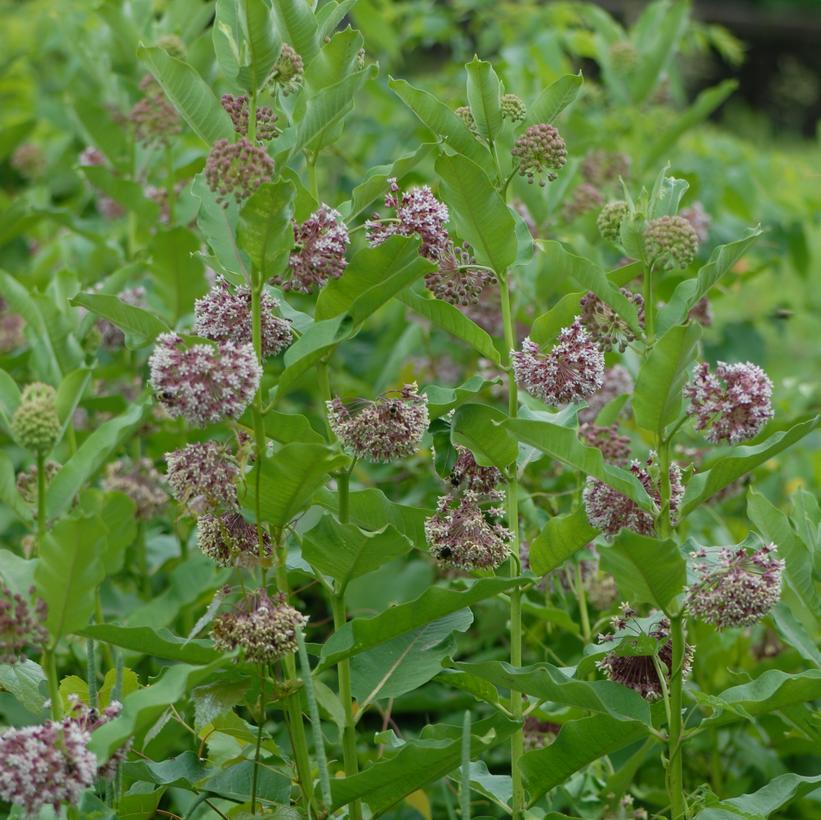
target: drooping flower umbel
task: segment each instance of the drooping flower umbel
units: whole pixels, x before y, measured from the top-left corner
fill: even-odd
[[[26,448],[36,453],[46,453],[54,446],[60,433],[61,426],[56,405],[56,391],[52,386],[35,381],[24,388],[20,398],[20,402],[11,419],[11,430],[16,439]]]
[[[13,591],[0,580],[0,664],[13,664],[21,660],[24,651],[27,647],[42,650],[48,639],[48,633],[44,625],[47,614],[47,605],[40,597],[34,597],[34,588],[29,590],[28,599],[22,595]]]
[[[405,236],[418,235],[421,239],[420,254],[436,262],[447,251],[449,242],[448,234],[445,227],[449,218],[449,211],[445,204],[436,199],[429,186],[416,186],[399,196],[400,189],[396,178],[388,178],[389,191],[385,198],[385,206],[395,210],[395,218],[385,222],[377,213],[366,222],[366,234],[369,244],[373,247],[378,246],[394,235]]]
[[[494,466],[482,466],[477,463],[473,454],[469,449],[456,444],[457,457],[450,473],[449,480],[452,490],[471,490],[484,495],[494,494],[497,486],[503,481],[503,476],[500,470]]]
[[[711,624],[720,629],[750,626],[758,622],[776,606],[780,597],[784,561],[776,557],[776,546],[770,543],[751,552],[743,547],[728,547],[717,550],[699,549],[694,555],[698,580],[689,587],[687,593],[687,608],[694,617]]]
[[[586,399],[602,387],[604,382],[604,357],[582,325],[580,317],[576,317],[572,325],[561,330],[558,342],[547,355],[542,353],[540,347],[529,338],[524,338],[521,351],[511,351],[516,382],[535,397],[550,405],[557,406]]]
[[[707,362],[701,362],[696,368],[692,379],[684,389],[685,396],[690,399],[688,414],[696,418],[695,426],[697,430],[707,430],[705,438],[716,444],[723,442],[734,444],[754,437],[774,415],[771,402],[772,382],[761,368],[750,362],[731,364],[719,362],[713,375]]]
[[[225,445],[214,441],[189,443],[183,448],[166,454],[167,479],[175,498],[197,516],[222,506],[233,509],[237,502],[237,486],[240,476],[240,469]]]
[[[263,588],[245,596],[233,610],[216,618],[212,627],[211,636],[216,648],[227,653],[241,647],[246,660],[253,663],[269,663],[297,649],[297,630],[303,629],[308,619],[287,603],[285,596],[281,593],[271,598]]]
[[[302,86],[304,79],[304,64],[301,55],[289,44],[284,42],[277,60],[267,82],[272,84],[281,91],[284,96],[296,93]]]
[[[615,347],[621,352],[625,351],[629,343],[638,337],[623,318],[608,304],[593,293],[589,291],[580,301],[581,310],[580,319],[586,331],[597,346],[605,353]],[[620,288],[621,294],[636,307],[637,318],[640,325],[644,325],[644,304],[642,296],[625,288]]]
[[[243,136],[235,144],[223,138],[215,142],[207,158],[205,169],[205,179],[209,188],[216,196],[218,202],[226,208],[232,199],[239,204],[248,198],[263,184],[271,179],[274,169],[274,162],[263,147],[253,144]]]
[[[162,477],[155,468],[151,460],[147,458],[141,458],[137,460],[120,459],[108,464],[102,484],[104,490],[122,492],[135,502],[137,518],[141,520],[151,520],[167,502],[167,494],[163,487]]]
[[[425,284],[435,297],[454,305],[465,306],[477,304],[484,288],[495,280],[493,275],[483,268],[477,266],[467,243],[457,247],[449,241],[447,250],[443,252],[438,261],[437,269],[425,275]]]
[[[184,416],[193,426],[202,426],[229,418],[239,418],[252,400],[261,380],[261,370],[252,345],[227,342],[218,345],[198,344],[186,347],[181,337],[174,333],[164,333],[158,337],[156,346],[149,360],[151,385],[158,399],[172,417]]]
[[[555,127],[546,123],[531,125],[515,142],[511,150],[519,175],[526,176],[529,183],[538,181],[541,186],[557,178],[556,171],[566,164],[567,158],[566,144]]]
[[[209,293],[195,301],[193,334],[221,343],[231,342],[237,345],[252,344],[252,293],[246,285],[232,288],[226,280],[219,278]],[[290,345],[293,337],[290,323],[275,314],[280,302],[263,290],[260,301],[261,339],[263,357],[275,356]]]
[[[650,221],[644,232],[644,250],[649,264],[669,269],[687,267],[695,258],[698,251],[698,236],[691,223],[684,216],[661,216]]]
[[[455,108],[454,112],[475,136],[479,134],[475,119],[469,106],[466,105]]]
[[[584,504],[589,523],[601,531],[609,538],[615,537],[623,527],[643,535],[653,535],[655,531],[653,516],[641,508],[631,499],[612,488],[600,480],[588,476],[583,494]],[[654,467],[655,453],[651,452],[644,467],[634,459],[629,470],[636,476],[651,498],[660,506],[661,496],[657,479],[651,477],[650,470]],[[675,517],[680,505],[684,492],[680,468],[674,462],[669,469],[670,498],[669,507],[671,517]]]
[[[202,515],[197,521],[198,543],[201,551],[221,567],[236,566],[250,567],[257,566],[261,558],[271,557],[271,543],[269,535],[262,530],[262,547],[256,525],[247,522],[238,512],[229,512],[219,516],[211,514]]]
[[[602,387],[587,399],[588,406],[579,411],[579,421],[583,423],[593,422],[606,404],[622,395],[631,393],[633,389],[633,381],[629,372],[623,365],[616,365],[606,369],[604,373],[604,382]]]
[[[374,401],[366,401],[358,408],[346,406],[337,396],[326,403],[329,424],[347,451],[360,459],[371,462],[388,462],[411,455],[416,451],[429,423],[427,396],[418,393],[417,384],[405,384],[397,396],[383,396]]]
[[[134,127],[136,140],[147,147],[168,145],[172,137],[181,132],[182,125],[176,110],[166,98],[162,88],[152,76],[146,75],[141,81],[139,86],[144,95],[131,109],[128,118]]]
[[[289,279],[277,282],[286,290],[308,293],[321,288],[328,280],[339,278],[347,266],[346,251],[350,243],[349,233],[339,213],[324,203],[300,225],[294,222],[293,226],[295,243],[289,257]]]
[[[644,698],[651,701],[660,698],[663,693],[662,685],[653,655],[622,655],[613,650],[595,664],[610,680],[631,688]],[[665,616],[657,616],[654,623],[645,632],[637,619],[637,612],[628,604],[624,602],[621,606],[621,613],[610,619],[614,635],[598,635],[599,642],[608,641],[615,637],[622,638],[637,637],[644,633],[657,640],[655,655],[663,666],[666,684],[668,684],[672,673],[677,670],[672,670],[672,644],[670,640],[670,622]],[[694,650],[692,646],[685,644],[680,673],[685,678],[690,672]]]
[[[242,137],[248,137],[249,121],[249,104],[248,97],[244,95],[236,96],[226,94],[221,97],[221,105],[230,116],[235,132]],[[277,136],[279,132],[275,124],[277,118],[272,108],[265,106],[257,106],[256,111],[256,139],[262,141],[268,141]]]

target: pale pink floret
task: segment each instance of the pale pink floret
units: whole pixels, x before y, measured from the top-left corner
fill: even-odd
[[[279,282],[285,290],[307,293],[319,289],[329,280],[339,278],[347,267],[346,252],[351,240],[347,228],[336,210],[323,203],[307,220],[300,225],[293,223],[295,244],[289,258],[290,278]]]

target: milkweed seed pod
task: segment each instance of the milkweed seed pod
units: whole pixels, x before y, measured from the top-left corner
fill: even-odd
[[[640,655],[636,656],[620,655],[611,650],[604,658],[597,662],[597,666],[610,680],[631,688],[647,700],[653,701],[661,697],[663,692],[661,680],[652,655]],[[665,683],[669,685],[672,662],[672,645],[669,639],[670,631],[670,623],[666,617],[658,616],[654,624],[645,633],[659,641],[657,656],[664,668]],[[613,635],[598,635],[599,641],[605,641],[615,637],[639,636],[643,631],[636,619],[636,612],[627,604],[621,604],[621,613],[611,619]],[[685,645],[681,674],[685,678],[691,669],[694,650],[692,646]]]
[[[482,292],[485,287],[495,281],[495,277],[489,272],[477,266],[467,243],[457,247],[449,241],[447,250],[439,257],[437,269],[425,275],[425,284],[435,297],[454,305],[465,306],[476,304],[479,300]]]
[[[214,441],[190,443],[181,449],[166,454],[167,479],[174,497],[196,516],[223,506],[232,509],[237,505],[237,485],[241,476],[239,465],[231,456],[226,446]]]
[[[220,277],[208,293],[195,301],[193,333],[219,343],[232,343],[236,345],[247,345],[252,343],[252,294],[247,286],[233,287]],[[280,304],[277,299],[263,290],[260,299],[260,312],[262,355],[267,358],[277,355],[290,345],[293,337],[290,323],[274,314]]]
[[[417,384],[406,384],[396,397],[384,396],[374,401],[367,401],[358,408],[344,405],[338,397],[326,402],[329,424],[348,452],[360,459],[371,462],[388,462],[412,455],[418,448],[429,423],[426,396],[418,393]]]
[[[244,136],[234,143],[222,138],[215,142],[207,158],[205,169],[205,179],[209,188],[216,196],[218,202],[226,208],[232,199],[239,205],[248,198],[263,184],[271,180],[274,169],[274,161],[262,147],[253,144]]]
[[[706,438],[716,445],[723,442],[734,444],[755,437],[774,414],[771,402],[772,382],[761,368],[750,362],[731,364],[719,362],[713,374],[705,361],[697,366],[692,379],[684,389],[684,395],[691,400],[688,414],[694,417],[696,430],[706,430]]]
[[[716,551],[702,548],[695,553],[698,580],[690,586],[687,592],[687,609],[695,617],[720,629],[751,626],[766,616],[776,605],[780,599],[784,561],[775,556],[776,546],[769,543],[752,552],[744,548],[727,547]]]
[[[556,171],[565,165],[567,160],[567,149],[564,141],[555,127],[549,124],[541,123],[529,127],[515,142],[511,152],[517,167],[519,175],[526,177],[528,182],[532,183],[538,180],[541,186],[557,178]]]
[[[162,477],[148,458],[141,458],[137,460],[121,459],[108,464],[102,484],[103,490],[122,492],[135,502],[137,519],[150,520],[164,507],[168,497],[163,485]]]
[[[308,293],[319,289],[330,280],[339,278],[343,273],[347,265],[346,254],[350,241],[348,230],[337,211],[324,203],[300,225],[294,222],[293,227],[295,243],[289,257],[289,278],[283,281],[277,280],[284,290]]]
[[[48,641],[49,635],[45,625],[47,614],[47,606],[44,600],[35,596],[34,588],[29,589],[28,598],[14,592],[0,581],[0,664],[14,664],[24,659],[24,649],[29,648],[41,651]]]
[[[520,351],[511,351],[515,377],[518,384],[533,396],[552,406],[558,406],[586,399],[602,387],[604,378],[604,357],[582,325],[578,316],[572,325],[561,330],[558,343],[546,354],[542,353],[540,347],[526,337]]]
[[[262,559],[268,559],[271,554],[271,539],[263,530],[261,546],[256,525],[249,523],[237,512],[230,512],[219,516],[208,514],[202,515],[197,521],[198,543],[202,552],[222,567],[239,566],[250,568],[258,565]]]
[[[38,382],[27,385],[22,392],[20,402],[11,419],[11,427],[13,435],[26,448],[37,453],[47,453],[55,444],[60,434],[61,426],[56,406],[56,391],[49,385]]]
[[[653,535],[655,531],[653,516],[641,508],[632,500],[598,479],[588,476],[583,494],[584,504],[589,523],[601,531],[609,538],[616,536],[621,529],[625,528],[643,535]],[[649,471],[655,460],[655,454],[651,453],[644,467],[634,460],[629,468],[657,505],[661,506],[661,497],[658,485],[651,476]],[[669,504],[671,517],[675,518],[684,493],[680,468],[675,464],[671,464],[669,470],[670,495]]]
[[[698,237],[694,228],[688,220],[680,216],[662,216],[650,221],[644,232],[644,248],[648,263],[670,269],[687,267],[695,258],[698,251]]]
[[[304,64],[302,58],[291,45],[284,43],[268,82],[275,85],[285,96],[298,92],[304,83]]]
[[[502,117],[514,123],[523,122],[527,115],[527,107],[523,100],[517,95],[510,93],[506,93],[501,96],[500,103]]]
[[[617,200],[608,203],[603,207],[597,219],[597,225],[600,235],[606,240],[612,242],[620,242],[620,230],[622,222],[626,218],[630,211],[628,203],[622,200]]]
[[[285,655],[297,650],[297,631],[303,629],[308,619],[287,603],[283,593],[271,598],[264,589],[245,596],[232,611],[216,618],[212,627],[211,634],[215,647],[221,651],[229,652],[240,647],[246,660],[253,663],[270,663]]]
[[[221,97],[221,105],[230,116],[235,132],[242,137],[248,136],[250,114],[248,97],[244,95],[238,96],[226,94]],[[265,106],[257,106],[256,111],[256,139],[262,141],[269,141],[279,134],[276,124],[277,117],[272,108]]]
[[[173,333],[164,333],[158,337],[156,346],[149,360],[151,386],[160,403],[172,417],[183,417],[194,426],[203,426],[230,418],[239,418],[251,402],[259,385],[262,372],[252,345],[226,342],[215,347],[205,344],[196,344],[186,348],[181,337]]]

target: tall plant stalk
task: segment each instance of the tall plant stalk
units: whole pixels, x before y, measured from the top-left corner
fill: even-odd
[[[38,450],[37,457],[37,535],[36,539],[37,553],[39,555],[42,549],[46,528],[46,493],[45,470],[45,454]]]

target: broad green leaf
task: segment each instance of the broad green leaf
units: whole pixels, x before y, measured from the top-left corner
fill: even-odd
[[[471,160],[486,172],[493,173],[494,163],[488,150],[478,141],[460,118],[446,105],[431,93],[416,88],[406,81],[390,78],[388,85],[431,132],[460,154]]]
[[[79,404],[91,380],[93,369],[86,367],[81,367],[67,374],[58,387],[55,399],[55,403],[61,423],[61,430],[58,439],[58,444],[62,439],[67,429],[73,422],[73,415]]]
[[[525,125],[528,126],[541,123],[551,123],[576,97],[583,83],[581,72],[579,74],[563,76],[541,92],[535,101],[529,105]]]
[[[700,268],[696,277],[687,279],[677,286],[669,302],[659,312],[657,319],[657,332],[663,333],[675,325],[684,321],[692,308],[730,270],[762,233],[761,229],[757,228],[749,231],[747,236],[742,239],[716,247],[711,254],[709,261]]]
[[[79,507],[83,512],[98,516],[106,528],[106,547],[102,554],[107,577],[113,575],[123,569],[126,548],[134,542],[137,533],[136,504],[130,497],[121,492],[109,492],[103,493],[97,490],[85,490],[80,494]]]
[[[196,175],[191,187],[192,197],[200,203],[196,220],[201,234],[216,257],[216,260],[228,279],[236,284],[247,284],[250,280],[250,261],[238,245],[236,236],[239,218],[238,207],[232,202],[225,208],[218,203],[214,194],[208,187],[203,172]]]
[[[123,775],[130,780],[140,780],[165,785],[192,788],[193,784],[202,780],[209,772],[194,752],[186,751],[174,757],[160,761],[145,759],[125,762],[122,766]]]
[[[517,245],[513,215],[480,166],[466,157],[457,154],[452,156],[441,155],[436,161],[435,168],[442,181],[442,195],[450,210],[450,218],[460,236],[469,242],[480,263],[490,266],[501,278],[516,259]]]
[[[307,66],[319,51],[316,21],[310,5],[303,0],[273,0],[273,17],[282,42],[291,45],[300,55]]]
[[[603,565],[615,576],[621,594],[627,601],[651,603],[669,614],[670,604],[683,589],[686,583],[686,564],[674,541],[656,539],[623,529],[612,546],[601,551]]]
[[[277,397],[283,397],[305,372],[333,350],[340,342],[350,338],[352,331],[352,321],[347,315],[342,314],[331,319],[315,322],[285,351],[284,358],[285,369],[280,375],[277,387]]]
[[[687,485],[681,514],[684,518],[703,501],[710,498],[723,488],[797,442],[817,428],[819,416],[799,423],[784,431],[779,431],[757,445],[732,447],[705,470],[693,476]]]
[[[46,677],[41,666],[28,658],[12,664],[0,664],[0,689],[7,691],[26,709],[34,715],[38,716],[43,712],[47,696],[43,693],[47,690]]]
[[[593,540],[599,531],[590,526],[584,509],[580,507],[576,511],[551,518],[530,545],[530,567],[536,575],[544,575],[560,566],[577,551]]]
[[[165,307],[171,324],[175,325],[182,316],[192,312],[196,298],[203,295],[208,289],[203,272],[203,263],[197,254],[201,246],[201,240],[191,231],[182,227],[174,227],[165,229],[158,229],[151,244],[152,263],[151,270],[158,293]]]
[[[497,690],[489,681],[460,669],[444,668],[436,677],[437,682],[469,693],[479,700],[494,704],[499,703],[499,695]]]
[[[526,582],[523,578],[486,578],[478,580],[468,588],[462,591],[433,586],[416,599],[391,608],[380,614],[369,618],[357,618],[347,623],[334,633],[323,646],[320,669],[328,668],[342,659],[359,653],[411,630]]]
[[[165,793],[165,787],[150,791],[130,791],[120,796],[117,805],[117,817],[121,820],[149,820],[157,816],[157,809]]]
[[[243,35],[239,18],[241,11],[241,4],[234,0],[216,0],[215,9],[215,15],[212,27],[212,41],[215,55],[220,69],[225,76],[232,79],[236,78],[239,72],[241,60],[248,55],[243,54],[244,50]]]
[[[325,437],[314,429],[307,417],[300,414],[285,413],[273,410],[267,410],[264,415],[264,428],[267,437],[284,444],[294,442],[325,443]],[[248,428],[253,429],[253,421],[249,410],[247,421]],[[245,416],[242,423],[246,423]]]
[[[274,527],[284,527],[309,503],[314,492],[327,481],[329,473],[347,463],[348,457],[320,444],[295,442],[284,446],[272,456],[263,458],[261,464],[259,508],[262,521]],[[251,510],[256,509],[256,492],[255,477],[253,473],[248,478],[244,503]]]
[[[793,614],[785,602],[781,600],[770,614],[777,631],[789,646],[796,650],[806,661],[821,668],[821,652],[813,639],[807,633],[804,627]]]
[[[451,335],[467,343],[482,356],[495,364],[501,363],[499,353],[488,333],[468,318],[456,307],[441,300],[423,297],[411,291],[404,291],[397,298],[416,313],[428,319]]]
[[[678,418],[683,400],[682,389],[687,379],[689,367],[698,354],[698,347],[701,334],[701,325],[694,323],[683,325],[672,326],[653,346],[640,368],[632,398],[633,412],[638,425],[648,431],[655,433],[659,441],[663,439],[666,428]]]
[[[740,818],[762,820],[775,816],[776,812],[797,797],[813,792],[821,785],[821,775],[810,775],[804,776],[789,772],[774,778],[756,792],[720,801],[715,805],[701,810],[695,816],[695,820],[731,820],[731,818]]]
[[[13,463],[6,453],[0,451],[0,502],[7,507],[22,521],[31,521],[33,514],[33,510],[21,497],[16,485],[16,476]]]
[[[271,9],[266,0],[242,0],[238,8],[247,56],[239,68],[238,79],[246,91],[253,93],[264,85],[280,53],[281,42],[271,16]]]
[[[501,89],[499,79],[490,63],[480,60],[475,55],[473,60],[465,66],[467,74],[467,95],[468,103],[479,133],[483,138],[493,141],[502,127],[503,122],[501,108]]]
[[[514,667],[505,662],[495,661],[455,663],[454,668],[486,680],[496,687],[525,693],[538,701],[542,700],[565,706],[570,706],[603,714],[620,721],[638,721],[652,727],[650,707],[640,695],[627,687],[608,681],[587,681],[577,680],[565,674],[561,669],[547,662],[523,668]]]
[[[7,428],[11,417],[19,404],[21,395],[20,389],[10,374],[4,370],[0,369],[0,418],[2,418]]]
[[[576,316],[580,315],[581,309],[580,303],[585,293],[569,293],[564,296],[551,308],[537,317],[532,324],[529,336],[533,341],[541,346],[545,345],[557,337],[561,329],[571,325]]]
[[[548,746],[543,749],[528,752],[521,758],[521,765],[531,804],[553,788],[566,782],[573,773],[606,754],[616,751],[644,737],[649,731],[648,725],[637,721],[618,720],[603,714],[564,723],[558,737]]]
[[[255,764],[253,760],[242,760],[217,772],[202,784],[201,788],[236,801],[249,801],[253,788]],[[259,768],[256,780],[257,798],[277,804],[288,803],[291,787],[291,778],[264,762]]]
[[[134,652],[168,660],[180,661],[184,663],[201,665],[211,663],[221,657],[221,653],[212,648],[209,641],[201,640],[186,640],[174,635],[166,629],[154,629],[143,626],[129,627],[112,624],[93,624],[84,627],[80,632],[83,636],[107,643]]]
[[[462,445],[472,451],[478,463],[484,466],[495,466],[504,471],[515,462],[518,454],[518,446],[514,437],[499,424],[508,417],[504,413],[490,406],[478,404],[464,404],[456,410],[451,426],[451,438],[454,444]]]
[[[479,376],[472,376],[459,387],[451,388],[438,385],[427,385],[421,390],[428,398],[428,409],[431,419],[436,419],[447,414],[451,410],[471,401],[477,402],[481,401],[480,394],[485,388],[494,383],[485,381]]]
[[[147,47],[141,44],[137,50],[138,57],[143,60],[181,116],[201,139],[209,145],[220,139],[232,140],[234,133],[230,118],[209,86],[192,66],[169,55],[159,47]]]
[[[276,183],[266,183],[256,190],[241,209],[237,233],[237,242],[240,248],[246,252],[254,267],[264,281],[282,273],[294,240],[291,219],[293,207],[292,203],[295,191],[292,183],[280,181]]]
[[[635,476],[628,471],[606,463],[599,449],[586,446],[579,441],[575,429],[558,425],[544,420],[519,418],[506,420],[503,424],[521,443],[527,444],[581,471],[585,474],[599,479],[614,489],[632,499],[643,509],[652,512],[654,505],[644,488]]]
[[[136,214],[144,225],[153,227],[157,224],[160,213],[160,207],[145,195],[145,190],[143,186],[131,180],[121,178],[104,166],[83,166],[82,171],[93,187],[101,191],[121,205],[130,212]]]
[[[95,608],[96,591],[105,576],[105,566],[101,555],[107,532],[101,520],[95,516],[82,516],[77,518],[63,519],[46,534],[34,575],[37,594],[45,600],[48,606],[46,625],[55,643],[62,637],[84,628]]]
[[[383,814],[407,795],[428,784],[440,779],[459,766],[462,746],[461,726],[432,726],[424,727],[419,738],[406,743],[392,756],[376,762],[359,774],[342,779],[332,779],[333,810],[361,798],[368,804],[375,815]],[[490,748],[508,739],[517,725],[499,714],[474,723],[471,729],[470,757],[482,757]]]
[[[353,8],[356,4],[358,0],[329,0],[316,11],[317,35],[320,42],[327,36],[331,36],[336,28]]]
[[[80,293],[70,300],[71,305],[84,307],[96,314],[110,321],[126,333],[126,343],[130,348],[135,349],[153,342],[158,335],[169,330],[165,323],[147,310],[126,303],[112,294]]]
[[[322,89],[335,83],[355,70],[360,50],[363,46],[364,40],[361,33],[350,28],[337,33],[326,43],[322,47],[308,68],[305,73],[305,85],[308,94],[316,94]]]

